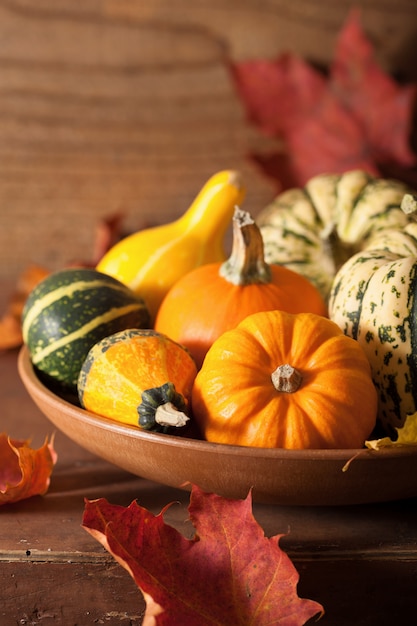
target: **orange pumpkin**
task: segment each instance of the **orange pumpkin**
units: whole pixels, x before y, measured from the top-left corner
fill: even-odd
[[[296,449],[361,448],[375,426],[377,407],[377,394],[371,378],[370,365],[360,345],[354,340],[344,335],[338,326],[328,319],[314,314],[290,314],[279,310],[253,314],[216,340],[208,352],[194,383],[192,395],[193,416],[205,438],[211,442],[259,447]]]
[[[187,347],[200,368],[207,351],[214,341],[225,331],[233,328],[248,315],[260,311],[279,309],[294,313],[303,312],[312,312],[323,316],[327,315],[327,307],[318,290],[303,276],[282,266],[269,265],[265,262],[262,236],[255,222],[248,213],[236,208],[233,220],[233,246],[230,258],[222,263],[206,264],[190,272],[180,279],[169,291],[162,302],[155,321],[155,329],[163,333]]]
[[[192,385],[197,371],[195,363],[187,350],[167,337],[150,329],[127,329],[104,338],[91,348],[82,366],[78,381],[78,393],[81,406],[94,413],[149,430],[169,432],[187,424]]]

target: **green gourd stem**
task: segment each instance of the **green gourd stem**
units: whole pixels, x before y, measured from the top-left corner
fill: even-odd
[[[169,381],[160,386],[144,390],[141,395],[141,403],[137,408],[139,420],[138,425],[146,430],[157,430],[165,432],[169,432],[171,427],[178,428],[185,426],[189,419],[185,412],[186,410],[186,404],[184,398],[181,394],[176,392],[175,385]]]
[[[277,367],[275,371],[271,375],[272,382],[276,390],[280,392],[293,393],[298,390],[302,382],[302,376],[299,371],[294,368],[289,364],[284,364]]]
[[[242,210],[236,206],[233,218],[233,238],[232,251],[230,257],[221,266],[219,272],[221,276],[231,283],[238,285],[244,285],[266,283],[272,282],[272,273],[269,265],[265,262],[264,255],[264,247],[262,235],[259,228],[248,212]]]

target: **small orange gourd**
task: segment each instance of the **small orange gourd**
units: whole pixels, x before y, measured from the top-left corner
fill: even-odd
[[[264,259],[263,241],[259,228],[248,212],[236,208],[233,219],[233,243],[231,257],[224,262],[207,264],[191,271],[177,281],[164,298],[158,312],[155,323],[155,329],[165,334],[187,347],[200,368],[207,351],[214,341],[225,331],[233,328],[248,315],[260,311],[280,309],[294,313],[303,312],[312,312],[323,316],[327,316],[327,307],[318,290],[303,276],[282,266],[267,264]]]
[[[248,317],[235,328],[225,333],[213,343],[195,380],[192,395],[193,416],[204,438],[211,442],[257,447],[299,449],[361,448],[375,426],[377,407],[377,394],[372,381],[369,363],[360,345],[354,340],[344,335],[338,326],[328,319],[314,314],[291,314],[280,311],[259,312]]]
[[[105,338],[94,345],[90,350],[82,366],[78,382],[78,393],[81,406],[91,412],[148,430],[167,432],[187,424],[192,385],[197,372],[196,365],[187,349],[160,333],[146,329],[127,329]]]

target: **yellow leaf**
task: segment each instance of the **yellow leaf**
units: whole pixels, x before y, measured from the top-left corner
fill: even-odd
[[[398,438],[394,441],[389,437],[368,441],[365,442],[366,447],[372,449],[377,450],[386,447],[417,445],[417,411],[416,413],[408,415],[403,426],[399,428],[395,428],[398,434]]]

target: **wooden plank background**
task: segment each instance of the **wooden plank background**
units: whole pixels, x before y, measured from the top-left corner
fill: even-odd
[[[182,214],[205,181],[216,171],[227,167],[242,170],[249,189],[245,207],[255,214],[275,194],[271,183],[263,178],[246,157],[252,146],[268,147],[268,143],[249,127],[228,75],[227,60],[275,56],[290,49],[325,67],[332,55],[336,36],[352,5],[362,8],[362,23],[374,44],[383,67],[407,79],[417,80],[416,46],[417,4],[414,0],[381,1],[239,0],[97,0],[8,0],[0,2],[0,275],[12,281],[29,263],[38,262],[54,270],[74,259],[89,259],[97,221],[122,209],[128,231],[172,219]]]

